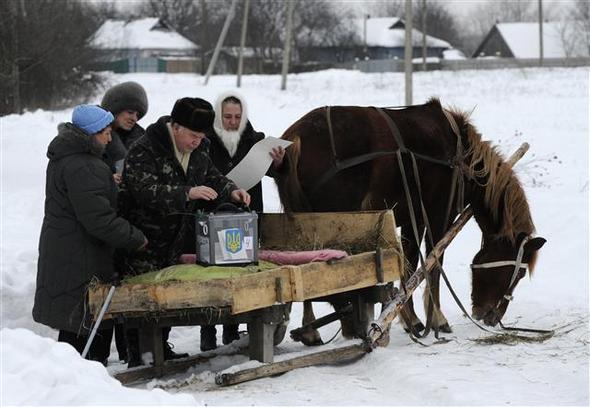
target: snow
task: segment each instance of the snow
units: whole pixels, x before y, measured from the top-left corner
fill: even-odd
[[[401,19],[394,17],[378,17],[376,18],[370,18],[366,19],[366,45],[372,47],[403,47],[405,43],[405,29],[401,28],[390,29],[394,24]],[[427,35],[426,40],[427,47],[451,48],[451,45],[446,41]],[[353,19],[352,22],[358,37],[362,41],[364,38],[364,29],[365,19]],[[422,44],[422,32],[416,29],[412,29],[412,41],[414,46],[418,46]]]
[[[436,95],[445,103],[472,112],[472,120],[482,133],[508,155],[526,140],[532,148],[515,168],[527,192],[538,234],[549,240],[542,249],[534,276],[520,282],[504,320],[505,324],[556,330],[555,336],[545,342],[483,345],[473,340],[490,336],[464,318],[444,287],[441,294],[442,308],[455,331],[444,336],[451,342],[435,345],[433,337],[425,338],[426,348],[413,343],[396,323],[392,327],[390,344],[354,362],[304,368],[276,377],[221,388],[214,384],[215,373],[249,361],[245,356],[222,356],[182,374],[123,388],[111,375],[124,369],[113,346],[108,368],[80,358],[72,348],[55,341],[57,333],[32,321],[31,313],[35,284],[38,237],[42,220],[47,146],[56,133],[57,123],[68,120],[72,111],[39,111],[0,117],[1,184],[0,199],[1,220],[0,401],[4,405],[362,405],[589,405],[589,315],[589,73],[587,68],[528,68],[508,70],[419,72],[414,74],[414,101],[419,104]],[[353,71],[332,70],[288,76],[288,91],[279,92],[280,76],[244,75],[240,91],[249,102],[250,116],[255,129],[278,138],[289,125],[314,107],[330,104],[393,106],[404,104],[404,73],[369,74]],[[175,100],[183,96],[199,96],[210,100],[235,86],[235,76],[214,76],[206,87],[201,76],[185,74],[128,74],[111,76],[111,84],[132,80],[145,86],[151,107],[140,123],[145,126],[169,112]],[[445,269],[462,301],[468,306],[470,290],[469,262],[478,249],[481,233],[472,220],[451,244],[445,257]],[[176,350],[197,353],[200,345],[198,327],[173,328],[170,336]],[[264,178],[265,211],[281,210],[272,180]],[[280,359],[300,350],[311,351],[287,338],[275,351]],[[295,303],[289,329],[299,326],[303,307]],[[336,323],[320,329],[324,339],[330,339],[339,329]],[[326,304],[315,308],[317,316],[330,312]],[[353,343],[337,337],[330,347]],[[100,102],[100,93],[90,102]]]
[[[100,49],[159,49],[182,50],[194,50],[198,49],[197,45],[173,30],[167,27],[162,25],[158,18],[144,18],[130,21],[120,20],[108,20],[104,22],[94,35],[92,42],[93,45]]]
[[[466,58],[465,54],[461,51],[453,48],[453,49],[444,50],[443,53],[443,59],[448,60],[465,60]]]
[[[588,56],[588,49],[583,46],[584,41],[579,38],[575,39],[574,36],[581,36],[581,32],[576,33],[574,27],[575,21],[565,21],[561,22],[547,22],[543,23],[543,57],[548,58],[581,57]],[[539,58],[539,23],[530,23],[520,22],[518,23],[503,23],[495,24],[508,46],[511,50],[515,58]]]

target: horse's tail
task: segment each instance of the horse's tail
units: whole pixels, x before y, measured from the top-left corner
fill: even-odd
[[[301,141],[299,136],[290,128],[280,138],[294,142],[286,150],[283,165],[277,177],[275,177],[282,206],[286,213],[297,212],[301,212],[309,210],[309,205],[301,186],[297,171],[301,149]]]

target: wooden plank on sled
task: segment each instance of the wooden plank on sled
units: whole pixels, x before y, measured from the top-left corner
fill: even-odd
[[[278,270],[274,270],[242,276],[232,280],[233,298],[232,313],[239,313],[260,308],[274,304],[280,296],[284,302],[297,302],[373,286],[379,283],[378,279],[374,251],[351,256],[332,262],[317,262],[296,266],[284,266]],[[384,249],[382,264],[384,280],[388,282],[397,280],[401,277],[400,256],[396,249]],[[276,277],[281,279],[281,294],[277,295],[276,288]]]
[[[264,377],[269,377],[296,369],[306,367],[323,364],[327,364],[347,360],[351,360],[363,356],[366,352],[365,345],[361,343],[334,349],[327,350],[309,354],[271,363],[256,367],[229,372],[221,372],[217,374],[215,380],[217,385],[228,386],[253,380]]]
[[[383,210],[379,211],[320,213],[262,214],[260,220],[261,248],[284,250],[299,250],[340,249],[352,254],[370,251],[374,251],[377,246],[384,248],[396,248],[400,245],[396,233],[396,224],[392,210]]]

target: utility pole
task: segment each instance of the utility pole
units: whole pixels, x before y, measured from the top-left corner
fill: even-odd
[[[405,0],[405,43],[404,47],[405,85],[405,105],[410,106],[412,103],[412,68],[413,70],[412,61],[413,54],[412,39],[412,0]]]
[[[245,0],[243,16],[241,32],[241,36],[240,43],[238,64],[237,79],[237,88],[241,87],[241,78],[243,70],[243,52],[245,45],[245,43],[247,32],[248,16],[250,0]]]
[[[10,10],[12,15],[10,19],[11,21],[12,43],[12,79],[13,107],[14,113],[21,114],[20,82],[19,53],[18,35],[17,24],[18,26],[19,6],[15,0],[10,2]],[[24,5],[21,1],[20,6],[24,17],[25,13]]]
[[[234,17],[237,0],[233,0],[226,18],[224,24],[211,60],[208,67],[204,84],[207,85],[210,77],[213,72],[215,66],[218,58],[219,53],[224,41],[228,31],[231,21]]]
[[[363,23],[363,45],[364,43],[363,52],[365,58],[367,53],[368,48],[367,41],[367,28],[368,20],[370,17],[369,13],[364,16]]]
[[[539,66],[543,66],[544,53],[543,46],[543,15],[542,4],[542,0],[538,0],[539,18],[539,51],[540,49],[539,58]]]
[[[287,74],[288,74],[291,44],[292,20],[295,0],[288,0],[287,3],[288,7],[287,12],[287,23],[285,41],[283,53],[282,73],[281,90],[286,90]]]
[[[427,57],[426,36],[427,38],[426,31],[426,13],[427,9],[426,0],[422,0],[422,14],[421,18],[422,32],[422,47],[423,71],[427,71]]]
[[[201,75],[206,74],[206,54],[207,50],[206,47],[209,43],[209,35],[208,22],[209,22],[207,6],[206,1],[203,0],[200,2],[201,6],[201,31],[201,53],[200,51],[201,59]]]

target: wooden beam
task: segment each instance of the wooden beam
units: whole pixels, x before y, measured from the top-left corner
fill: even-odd
[[[291,250],[314,250],[327,248],[345,250],[352,254],[374,250],[378,246],[384,248],[394,248],[400,246],[396,233],[396,225],[392,210],[384,211],[317,213],[269,214],[262,214],[260,218],[260,233],[262,249]]]
[[[322,364],[327,364],[339,361],[354,359],[364,355],[369,350],[363,343],[343,347],[301,356],[256,367],[228,373],[217,373],[215,380],[218,385],[226,386],[240,383],[265,377],[268,377],[283,373],[299,368]]]

